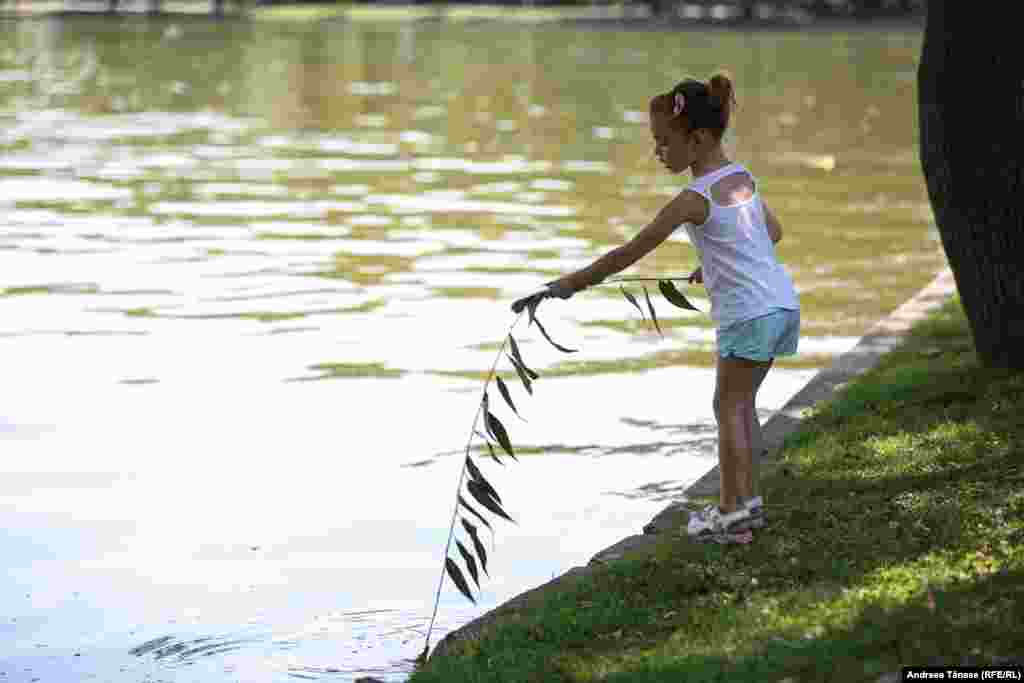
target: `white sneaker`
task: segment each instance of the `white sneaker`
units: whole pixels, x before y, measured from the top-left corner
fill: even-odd
[[[744,524],[745,528],[763,528],[766,523],[765,515],[763,505],[763,498],[759,495],[745,500],[742,505],[749,511],[750,515],[749,521]]]
[[[745,506],[738,507],[733,513],[724,513],[715,505],[708,505],[703,510],[691,513],[687,527],[687,535],[694,540],[710,540],[717,536],[748,530],[750,528],[745,524],[751,520],[751,511]]]

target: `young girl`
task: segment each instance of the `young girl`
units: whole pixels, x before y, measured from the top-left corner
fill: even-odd
[[[706,83],[688,79],[650,101],[650,124],[657,158],[674,175],[690,169],[693,181],[674,198],[633,239],[596,260],[592,265],[547,284],[546,290],[515,303],[512,310],[519,310],[531,298],[557,297],[564,299],[630,266],[668,238],[682,224],[700,257],[700,266],[688,277],[691,283],[704,283],[710,297],[717,330],[716,388],[713,403],[719,438],[720,502],[691,515],[686,532],[695,540],[718,539],[764,525],[761,496],[754,496],[752,456],[761,443],[760,425],[755,410],[756,394],[776,356],[796,353],[800,321],[798,296],[790,278],[776,258],[774,246],[782,237],[781,225],[760,196],[755,179],[744,166],[730,161],[723,152],[722,140],[734,102],[732,82],[720,73]]]

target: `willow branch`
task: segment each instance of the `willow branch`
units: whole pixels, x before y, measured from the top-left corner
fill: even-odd
[[[670,275],[655,278],[647,277],[626,277],[609,279],[597,284],[596,286],[621,282],[627,282],[644,281],[655,282],[665,280],[684,280],[689,281],[692,277],[689,275],[682,276],[678,275]]]
[[[465,458],[460,473],[456,492],[455,501],[449,532],[443,557],[447,558],[454,532],[454,528],[459,509],[459,498],[466,471]],[[506,334],[493,363],[483,387],[484,393],[495,375],[496,369],[512,331],[521,319],[523,312],[520,312]],[[424,656],[429,648],[430,639],[439,605],[440,596],[445,576],[445,566],[443,561],[435,599],[435,604],[426,636]],[[483,401],[478,403],[478,408],[471,427],[468,440],[465,449],[465,453],[468,458],[477,425],[483,408]]]

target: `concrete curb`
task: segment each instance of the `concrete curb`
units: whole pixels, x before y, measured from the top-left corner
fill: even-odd
[[[806,410],[826,399],[852,379],[873,368],[884,354],[901,345],[911,327],[947,301],[957,291],[952,273],[947,267],[928,285],[884,319],[872,327],[851,350],[839,357],[832,366],[819,372],[776,413],[763,426],[765,454],[758,464],[759,468],[778,465],[777,456],[786,436],[799,428]],[[576,567],[548,582],[515,597],[447,635],[436,645],[430,656],[442,654],[459,641],[479,638],[486,628],[506,615],[528,604],[552,588],[564,588],[600,565],[620,559],[629,551],[655,543],[659,532],[669,530],[677,513],[690,498],[717,497],[719,489],[719,471],[717,465],[687,489],[684,501],[672,503],[645,525],[642,533],[627,537],[595,554],[586,566]]]

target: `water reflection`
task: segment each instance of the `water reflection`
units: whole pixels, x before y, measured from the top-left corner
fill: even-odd
[[[557,274],[582,265],[641,228],[680,184],[652,164],[645,101],[686,73],[701,75],[731,60],[742,102],[730,148],[754,169],[787,229],[782,254],[803,294],[806,336],[796,363],[774,372],[762,392],[767,416],[822,365],[928,280],[941,261],[914,152],[913,101],[903,84],[914,66],[918,37],[911,34],[675,34],[443,23],[290,25],[127,19],[8,22],[0,26],[0,435],[5,456],[0,484],[0,554],[7,581],[0,589],[0,669],[8,680],[224,680],[350,679],[366,673],[401,681],[422,644],[465,437],[485,373],[511,320],[506,304]],[[506,421],[523,458],[507,468],[484,463],[520,525],[501,527],[478,609],[446,592],[435,638],[482,611],[577,564],[639,528],[714,462],[712,331],[706,316],[657,305],[665,338],[657,336],[613,288],[596,288],[569,301],[545,303],[545,324],[555,338],[583,352],[569,361],[524,325],[514,331],[528,361],[541,375],[530,398],[512,385],[525,422]],[[696,259],[686,240],[673,240],[633,270],[645,276],[688,273]]]

